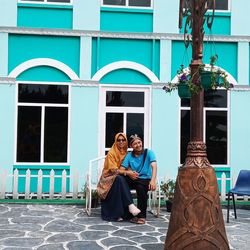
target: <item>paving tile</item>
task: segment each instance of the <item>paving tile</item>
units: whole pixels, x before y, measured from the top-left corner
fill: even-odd
[[[61,220],[57,219],[49,223],[45,226],[45,230],[47,231],[54,232],[80,232],[85,230],[85,227],[81,225],[76,224],[66,220]]]
[[[136,243],[132,241],[120,238],[121,237],[109,237],[109,238],[102,240],[101,243],[105,246],[109,247],[119,245],[136,245]]]
[[[37,250],[65,250],[65,249],[62,244],[46,244],[44,245],[43,245],[37,248]]]
[[[73,241],[75,242],[70,242],[67,244],[67,248],[70,250],[84,250],[82,249],[91,250],[102,250],[104,249],[100,246],[94,241]]]
[[[97,231],[85,231],[80,234],[81,238],[84,240],[97,240],[102,239],[108,237],[108,232],[106,231],[99,231],[95,230]]]
[[[103,221],[100,217],[100,208],[93,209],[90,218],[84,211],[83,206],[75,205],[46,205],[40,204],[36,205],[30,204],[0,204],[0,249],[9,250],[29,250],[33,249],[44,250],[59,250],[63,249],[78,250],[86,249],[87,250],[100,250],[104,249],[115,250],[135,250],[139,249],[150,250],[159,250],[164,249],[164,245],[170,214],[163,210],[159,218],[157,218],[149,213],[147,217],[147,221],[145,225],[139,225],[133,224],[127,221],[119,222],[109,222]],[[230,223],[225,223],[227,235],[230,245],[230,250],[249,250],[250,242],[250,210],[237,209],[238,220],[235,220],[232,211],[230,211]],[[224,219],[226,219],[226,209],[223,210]]]

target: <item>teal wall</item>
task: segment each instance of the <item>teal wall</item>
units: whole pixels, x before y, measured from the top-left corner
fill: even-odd
[[[55,68],[51,67],[44,66],[40,66],[38,67],[31,68],[21,73],[17,78],[17,80],[36,81],[57,82],[64,82],[71,81],[71,79],[65,74],[61,71]]]
[[[207,25],[206,20],[204,26],[205,35],[230,35],[231,29],[231,13],[227,12],[215,12],[214,19],[211,30],[207,27]],[[183,18],[183,21],[182,28],[180,31],[180,33],[184,33],[185,23],[186,18]],[[207,15],[211,15],[211,13],[207,12]]]
[[[230,178],[231,176],[231,170],[230,168],[216,167],[215,168],[216,176],[217,178],[221,178],[223,173],[227,174],[226,175],[226,178]],[[230,180],[226,180],[226,192],[228,192],[231,188],[231,182]],[[223,181],[219,180],[218,181],[219,194],[221,191],[221,182]]]
[[[77,74],[79,74],[80,43],[80,39],[76,37],[64,37],[46,36],[24,35],[9,35],[9,63],[8,68],[10,73],[16,66],[28,60],[35,58],[51,58],[59,61],[64,63],[70,67]]]
[[[125,60],[134,62],[139,63],[145,66],[151,70],[155,73],[157,77],[159,77],[160,47],[159,41],[145,40],[120,39],[109,39],[103,38],[105,39],[94,39],[92,49],[93,47],[92,56],[93,60],[92,67],[92,76],[101,68],[110,63],[116,62],[118,61]]]
[[[206,36],[207,35],[211,34],[218,35],[230,35],[231,31],[231,13],[227,12],[216,12],[214,18],[211,31],[208,28],[206,24],[206,22],[204,26]]]
[[[33,4],[18,4],[18,13],[17,26],[20,27],[44,28],[55,28],[72,29],[73,23],[73,15],[72,6],[60,5]]]
[[[179,9],[179,1],[154,0],[154,5],[153,26],[153,32],[158,33],[178,33],[179,28],[178,30]]]
[[[144,75],[137,71],[128,69],[119,69],[121,70],[116,70],[109,73],[104,76],[100,81],[101,83],[105,83],[128,84],[151,84],[151,81]]]
[[[15,85],[4,84],[0,84],[0,166],[1,170],[7,170],[8,174],[12,174],[14,157],[14,145],[15,123]],[[7,191],[12,191],[12,177],[7,182]]]
[[[99,145],[98,142],[99,138],[98,129],[98,87],[72,87],[71,94],[71,123],[70,128],[71,132],[70,147],[70,151],[71,173],[77,170],[81,178],[79,180],[79,188],[82,188],[85,181],[85,177],[88,169],[88,161],[98,157],[98,149]]]
[[[1,0],[0,6],[0,26],[3,26],[16,27],[17,23],[17,0]]]
[[[178,169],[179,155],[179,121],[178,117],[179,111],[179,98],[177,92],[175,92],[168,94],[160,88],[161,89],[153,89],[152,98],[152,148],[156,154],[158,167],[158,177],[164,177],[175,178],[177,174]]]
[[[101,10],[100,25],[100,29],[103,31],[129,32],[152,32],[153,30],[153,15],[152,10],[131,9],[117,8],[110,8],[102,7]]]
[[[0,33],[0,65],[0,76],[7,76],[8,72],[8,34],[6,33]]]
[[[227,42],[227,43],[218,42],[216,43],[204,43],[203,56],[203,62],[209,64],[210,59],[211,55],[218,54],[218,61],[217,66],[221,67],[228,72],[236,79],[237,79],[237,62],[238,52],[237,43],[231,43]],[[176,76],[176,72],[179,68],[182,63],[183,63],[186,68],[191,61],[192,52],[191,51],[191,47],[190,45],[186,53],[185,51],[185,47],[183,42],[181,41],[173,41],[172,46],[172,77]],[[183,58],[188,58],[183,61],[182,62]]]
[[[231,14],[231,35],[242,35],[246,36],[247,34],[249,37],[250,33],[250,28],[249,30],[248,25],[250,22],[250,17],[249,13],[250,7],[250,1],[248,0],[243,0],[239,1],[233,0],[231,2],[232,9]]]
[[[85,0],[74,0],[73,3],[74,6],[73,11],[73,29],[82,30],[100,30],[100,0],[88,0],[87,5]]]
[[[13,168],[13,172],[16,168],[17,169],[19,175],[26,175],[26,171],[29,169],[31,171],[31,175],[38,175],[38,172],[40,168],[43,172],[42,185],[42,192],[44,192],[49,193],[50,189],[50,173],[52,169],[55,171],[54,186],[54,192],[59,193],[62,191],[62,178],[55,175],[62,176],[63,169],[64,171],[65,169],[68,177],[70,174],[69,166],[48,166],[44,165],[40,166],[33,165],[35,166],[29,165],[28,166],[22,165],[14,165]],[[24,193],[25,191],[26,177],[24,176],[19,176],[18,180],[18,192],[20,193]],[[30,192],[37,192],[38,178],[36,177],[31,177],[30,180]],[[69,192],[70,181],[67,177],[66,184],[66,191]]]
[[[231,119],[230,128],[232,132],[231,137],[230,146],[231,144],[230,153],[230,158],[231,166],[233,173],[233,175],[237,176],[240,169],[249,169],[249,163],[250,157],[249,159],[250,139],[249,141],[250,135],[250,95],[250,91],[231,91]]]

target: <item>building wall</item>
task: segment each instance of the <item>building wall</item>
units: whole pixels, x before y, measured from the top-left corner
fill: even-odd
[[[182,36],[183,30],[178,30],[179,1],[154,0],[154,9],[141,9],[100,7],[100,0],[90,0],[86,1],[74,0],[73,5],[55,5],[18,3],[14,0],[4,0],[0,13],[0,77],[14,76],[17,81],[35,81],[65,83],[69,83],[71,92],[69,107],[70,111],[69,153],[70,161],[63,166],[57,163],[58,171],[66,168],[68,174],[79,170],[80,176],[84,176],[87,170],[89,160],[97,157],[100,153],[100,119],[102,110],[99,105],[100,99],[100,86],[105,84],[128,86],[149,86],[151,90],[151,100],[149,109],[151,113],[149,146],[153,148],[157,156],[159,168],[159,176],[165,176],[174,177],[177,173],[180,162],[180,101],[175,91],[169,95],[162,90],[162,86],[176,76],[176,72],[182,63],[187,67],[191,60],[191,46],[185,50]],[[231,11],[227,12],[217,12],[214,21],[212,32],[206,29],[206,40],[210,41],[204,43],[204,63],[209,63],[210,55],[219,54],[218,65],[229,73],[232,78],[241,85],[248,86],[249,82],[250,35],[244,24],[248,23],[247,7],[249,4],[247,0],[236,1],[232,0]],[[241,138],[250,138],[248,129],[249,123],[245,112],[238,112],[243,106],[247,111],[250,92],[248,88],[244,88],[240,91],[230,91],[229,162],[226,166],[215,166],[218,178],[224,170],[228,177],[245,167],[248,157],[247,151],[250,147],[247,139],[242,142]],[[10,87],[5,79],[0,79],[0,87],[1,91],[0,106],[0,164],[10,172],[16,167],[22,170],[32,166],[26,166],[15,164],[16,103],[16,84],[12,82]],[[138,65],[133,68],[125,67],[109,71],[96,80],[99,72],[106,67],[109,69],[121,61],[125,61],[131,65]],[[4,29],[6,26],[17,27],[18,32]],[[47,170],[55,166],[43,164],[42,168]],[[15,74],[15,70],[27,66],[21,73]],[[32,66],[36,59],[41,60],[41,64]],[[33,172],[42,166],[33,164]],[[83,186],[84,178],[79,183],[79,187]],[[7,102],[8,112],[4,109]],[[142,72],[135,67],[143,68]]]

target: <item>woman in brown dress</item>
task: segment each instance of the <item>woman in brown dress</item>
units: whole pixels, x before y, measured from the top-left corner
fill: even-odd
[[[130,213],[135,217],[140,211],[133,203],[133,201],[130,190],[124,176],[128,175],[129,177],[133,179],[137,178],[137,174],[130,170],[120,169],[121,164],[127,152],[128,146],[127,136],[123,133],[118,133],[115,137],[115,141],[113,144],[106,157],[102,174],[98,184],[97,190],[99,195],[101,199],[101,215],[103,220],[112,221],[120,221]]]

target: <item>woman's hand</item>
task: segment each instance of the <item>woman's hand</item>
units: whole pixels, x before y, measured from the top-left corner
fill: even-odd
[[[150,183],[149,184],[149,189],[150,191],[154,191],[156,188],[156,181],[151,179]]]
[[[138,179],[139,175],[137,172],[130,170],[127,171],[127,176],[128,176],[133,180]]]

